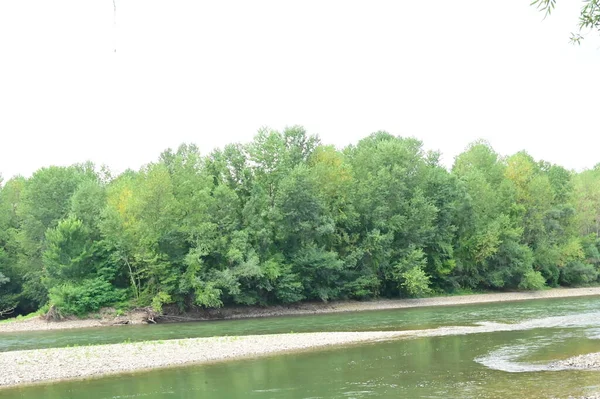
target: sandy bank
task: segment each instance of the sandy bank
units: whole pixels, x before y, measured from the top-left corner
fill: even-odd
[[[46,381],[91,377],[140,370],[190,364],[199,364],[240,358],[253,357],[339,345],[345,345],[371,341],[392,339],[404,334],[396,332],[334,332],[332,333],[313,333],[203,338],[94,346],[22,351],[0,353],[0,387],[4,387]]]
[[[600,287],[589,287],[587,288],[560,288],[541,291],[481,294],[413,299],[379,300],[365,302],[353,301],[342,301],[327,303],[305,303],[287,306],[257,307],[232,307],[203,311],[195,314],[182,317],[174,316],[166,320],[175,321],[184,321],[216,319],[233,319],[290,315],[301,315],[358,311],[397,309],[407,308],[471,304],[528,300],[537,299],[560,298],[588,296],[600,296]],[[124,322],[122,317],[118,319],[106,317],[102,319],[73,320],[57,322],[47,322],[40,318],[4,323],[0,324],[0,333],[7,332],[80,328],[106,326]],[[140,323],[139,318],[131,318],[131,324]]]

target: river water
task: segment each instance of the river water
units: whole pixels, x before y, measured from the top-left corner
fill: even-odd
[[[128,374],[91,380],[66,382],[2,390],[1,399],[28,398],[75,398],[98,399],[139,398],[446,398],[566,398],[600,391],[600,371],[550,370],[547,362],[600,350],[600,297],[587,297],[490,304],[307,316],[216,322],[36,333],[0,334],[0,350],[96,343],[220,335],[233,335],[286,332],[430,329],[442,326],[477,326],[476,333],[462,334],[462,328],[444,327],[442,336],[429,336],[262,358]]]

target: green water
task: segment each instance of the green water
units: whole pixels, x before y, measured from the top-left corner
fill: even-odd
[[[600,299],[580,298],[556,299],[454,306],[373,311],[271,318],[151,325],[123,326],[112,328],[96,328],[53,331],[22,332],[16,333],[0,333],[0,352],[20,350],[80,345],[121,343],[125,341],[140,341],[219,336],[232,336],[297,332],[409,330],[433,328],[442,326],[473,325],[484,321],[493,322],[513,323],[552,315],[557,316],[569,315],[575,313],[600,311]]]
[[[4,390],[0,391],[1,399],[30,398],[76,398],[99,399],[137,398],[434,398],[565,398],[600,391],[600,372],[582,371],[549,371],[545,365],[547,361],[566,358],[574,355],[600,351],[600,298],[571,299],[425,309],[420,309],[335,315],[342,326],[351,326],[356,330],[372,324],[355,325],[361,319],[369,319],[371,323],[394,327],[389,318],[403,320],[396,325],[411,327],[440,324],[429,318],[433,312],[464,324],[499,321],[512,323],[514,331],[494,331],[494,324],[484,323],[490,330],[482,333],[409,339],[209,365],[168,369],[82,381],[76,381]],[[329,317],[309,317],[253,320],[252,323],[290,322],[287,326],[308,325],[313,320],[318,331],[320,322],[336,320]],[[227,331],[229,322],[223,322],[223,328]]]

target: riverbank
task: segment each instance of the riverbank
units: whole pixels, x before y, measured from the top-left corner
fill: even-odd
[[[310,333],[248,336],[238,337],[218,337],[146,342],[22,351],[0,353],[0,387],[6,387],[59,380],[85,378],[158,368],[217,362],[221,361],[302,351],[327,347],[393,339],[406,334],[399,332],[335,332],[331,333]]]
[[[184,314],[167,314],[162,321],[170,322],[183,321],[198,321],[220,319],[233,319],[295,315],[301,315],[360,311],[398,309],[408,308],[473,304],[518,301],[537,299],[562,298],[589,296],[600,296],[600,287],[588,287],[584,288],[559,288],[540,291],[480,294],[412,299],[378,300],[365,302],[353,301],[342,301],[327,303],[304,303],[286,306],[256,307],[230,307],[218,309],[201,310]],[[17,320],[0,324],[0,332],[11,332],[81,328],[108,326],[128,324],[139,324],[144,322],[143,312],[137,311],[124,316],[102,315],[95,319],[52,321],[47,321],[39,317],[26,320]]]
[[[242,336],[232,336],[149,341],[145,342],[15,351],[0,353],[0,388],[55,381],[97,377],[121,373],[163,368],[211,363],[246,358],[253,358],[371,342],[401,339],[476,334],[490,332],[528,330],[540,326],[526,323],[510,324],[487,323],[477,326],[465,326],[443,327],[421,330],[397,331],[296,333]],[[548,369],[563,370],[571,369],[588,370],[600,370],[600,352],[551,363]],[[553,323],[561,323],[559,319]]]

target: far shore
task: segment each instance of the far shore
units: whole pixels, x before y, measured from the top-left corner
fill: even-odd
[[[403,299],[362,301],[339,301],[327,303],[304,303],[285,306],[253,307],[231,307],[207,310],[191,314],[165,316],[164,321],[201,321],[219,319],[235,319],[295,315],[303,315],[359,311],[401,309],[408,308],[475,304],[543,299],[594,296],[600,296],[600,287],[586,287],[584,288],[558,288],[539,291],[492,293],[454,296],[447,296],[413,299]],[[129,315],[116,317],[105,314],[102,318],[77,319],[58,321],[47,321],[40,317],[23,320],[12,320],[0,324],[0,333],[4,333],[98,327],[143,323],[143,316],[138,312],[133,312]]]

